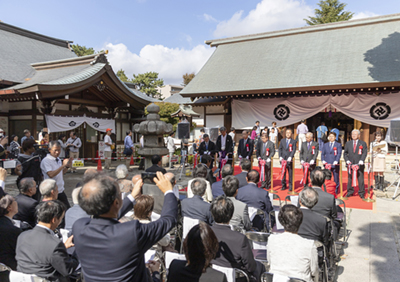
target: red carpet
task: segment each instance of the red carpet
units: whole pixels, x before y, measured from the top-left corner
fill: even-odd
[[[356,187],[355,192],[353,196],[348,198],[345,202],[347,208],[351,208],[371,210],[373,209],[373,203],[366,202],[362,201],[358,194],[358,187]],[[274,190],[277,190],[280,198],[283,203],[287,195],[288,197],[288,189],[281,192],[280,168],[274,168],[273,174],[273,178]],[[302,169],[295,169],[295,192],[299,193],[304,186],[300,184],[301,178],[302,180],[303,174]],[[347,171],[342,171],[343,185],[343,192],[345,196],[347,193],[347,188],[348,176]],[[239,166],[235,166],[234,175],[241,173],[241,168]],[[365,187],[368,184],[367,173],[365,173]],[[253,169],[259,170],[258,166],[254,166]],[[371,198],[373,198],[373,190],[371,190]],[[368,195],[366,192],[365,199]]]

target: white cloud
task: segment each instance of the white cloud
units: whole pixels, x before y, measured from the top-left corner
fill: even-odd
[[[151,71],[159,72],[159,78],[164,79],[164,84],[182,84],[182,74],[194,72],[197,73],[206,62],[215,49],[202,45],[198,45],[189,50],[181,48],[169,48],[162,45],[145,45],[138,54],[133,53],[122,43],[116,44],[106,43],[102,49],[110,51],[107,56],[109,61],[115,72],[120,69],[124,70],[126,75],[131,79],[133,74],[143,73]]]
[[[302,0],[262,0],[257,6],[246,15],[241,11],[236,12],[229,20],[223,21],[218,24],[213,34],[216,38],[221,37],[234,36],[257,33],[304,26],[306,24],[303,19],[314,14],[313,9]]]
[[[207,22],[218,22],[215,18],[208,14],[204,13],[202,16],[203,20]]]
[[[354,14],[352,20],[360,19],[365,18],[379,16],[379,14],[376,14],[372,12],[366,11],[365,12],[361,12],[357,13]]]

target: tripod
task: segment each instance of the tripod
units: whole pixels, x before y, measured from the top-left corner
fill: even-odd
[[[181,154],[181,160],[180,165],[177,170],[179,171],[180,168],[180,173],[179,180],[181,180],[182,174],[184,169],[185,169],[187,162],[187,151],[182,149]]]
[[[394,188],[394,185],[397,181],[397,185],[394,193],[392,199],[393,200],[399,196],[400,194],[396,196],[398,190],[400,185],[400,165],[398,157],[397,159],[398,148],[396,144],[396,158],[392,163],[391,161],[390,165],[392,168],[393,174],[397,174],[397,178],[385,189],[389,189],[392,185]],[[394,164],[394,169],[393,167]]]

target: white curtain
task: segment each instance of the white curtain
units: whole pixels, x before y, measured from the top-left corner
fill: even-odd
[[[115,133],[115,120],[111,119],[104,119],[88,117],[86,115],[82,116],[63,116],[45,115],[47,125],[49,133],[60,132],[72,130],[80,126],[85,122],[94,129],[105,133],[107,128],[111,128],[113,133]]]
[[[389,127],[390,120],[400,117],[400,93],[390,93],[392,94],[370,95],[365,94],[326,96],[303,97],[271,98],[240,100],[233,100],[232,105],[232,126],[239,129],[251,128],[258,119],[262,125],[270,125],[273,121],[277,122],[279,127],[293,124],[303,119],[309,118],[331,106],[346,115],[362,122],[381,127]]]

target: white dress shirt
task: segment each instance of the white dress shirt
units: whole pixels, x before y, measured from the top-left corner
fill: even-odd
[[[40,166],[43,174],[44,180],[50,178],[47,173],[51,171],[55,171],[56,170],[62,166],[62,162],[59,158],[55,158],[49,154],[47,154],[47,155],[42,161]],[[58,192],[61,193],[65,190],[64,189],[63,170],[61,170],[56,176],[51,179],[55,180],[58,187]]]
[[[224,135],[226,136],[221,135],[221,150],[224,151],[225,151],[226,146],[226,142],[227,134]]]

